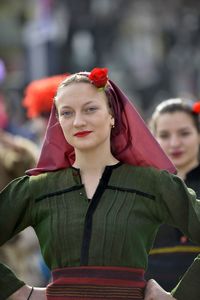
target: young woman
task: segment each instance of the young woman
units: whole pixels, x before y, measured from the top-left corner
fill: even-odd
[[[0,268],[0,296],[2,300],[10,296],[15,300],[31,299],[36,300],[46,299],[50,300],[83,299],[144,299],[144,290],[145,286],[144,273],[147,267],[148,254],[152,246],[157,230],[161,223],[166,223],[177,227],[196,242],[200,244],[200,204],[193,191],[188,190],[180,178],[172,174],[175,169],[147,128],[135,109],[124,94],[120,90],[107,76],[107,69],[95,68],[92,72],[73,74],[61,83],[56,94],[40,158],[36,169],[30,170],[27,175],[14,181],[0,193],[0,240],[1,244],[30,224],[35,229],[45,261],[52,272],[52,283],[43,289],[31,288],[21,281],[3,264]]]
[[[185,181],[186,185],[194,190],[199,198],[200,196],[200,173],[199,156],[200,134],[200,124],[199,119],[200,107],[199,103],[193,103],[183,99],[176,98],[164,101],[157,106],[152,116],[151,123],[150,122],[152,130],[159,143],[165,152],[177,168],[177,175]],[[149,265],[147,278],[153,278],[157,280],[159,284],[167,290],[174,288],[177,283],[200,251],[200,247],[190,241],[177,229],[164,225],[161,228],[155,240],[154,249],[151,250],[151,254],[149,258]]]
[[[182,178],[185,182],[193,188],[198,195],[200,194],[199,178],[196,178],[196,175],[200,176],[199,156],[200,138],[200,106],[198,102],[194,103],[180,98],[165,100],[157,106],[153,114],[151,121],[151,127],[154,135],[165,152],[174,164],[177,170],[177,175]],[[194,170],[196,171],[194,175]]]

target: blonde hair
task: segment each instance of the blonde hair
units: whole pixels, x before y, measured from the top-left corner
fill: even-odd
[[[92,84],[88,77],[85,75],[88,74],[85,72],[80,73],[76,73],[66,77],[59,85],[57,89],[57,92],[54,98],[54,102],[56,103],[58,94],[59,94],[59,91],[63,89],[65,87],[73,83],[78,83],[82,82],[85,83]]]

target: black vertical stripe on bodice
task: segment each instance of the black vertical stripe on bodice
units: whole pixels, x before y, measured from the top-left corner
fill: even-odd
[[[90,203],[85,219],[84,229],[83,236],[81,251],[80,261],[80,265],[88,265],[89,248],[90,244],[92,228],[92,223],[93,215],[97,207],[103,193],[107,185],[111,175],[113,166],[106,166],[98,185],[96,190],[90,202]]]

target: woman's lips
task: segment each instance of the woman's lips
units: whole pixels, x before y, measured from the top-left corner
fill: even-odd
[[[80,131],[82,132],[78,132],[74,134],[74,136],[79,137],[84,137],[90,134],[92,131]]]
[[[183,154],[183,152],[181,151],[177,151],[170,154],[170,156],[174,158],[178,158],[182,156]]]

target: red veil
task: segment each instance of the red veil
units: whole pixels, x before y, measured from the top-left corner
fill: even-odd
[[[109,83],[111,87],[111,93],[115,100],[119,102],[122,109],[121,112],[121,120],[123,124],[123,130],[112,139],[112,149],[114,149],[115,156],[119,161],[133,165],[142,166],[151,166],[160,169],[165,169],[172,173],[177,171],[158,143],[133,105],[122,91],[109,79]],[[56,109],[53,103],[50,116],[40,156],[36,168],[27,171],[27,175],[36,175],[45,172],[66,168],[72,165],[74,161],[74,150],[72,146],[68,144],[64,137],[63,133],[56,116]]]

